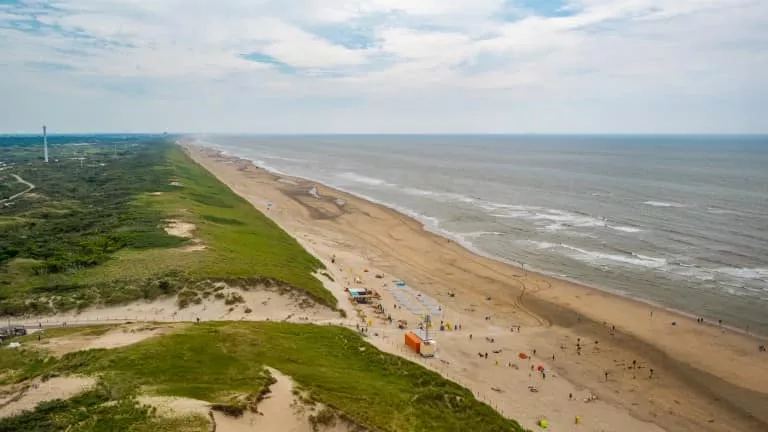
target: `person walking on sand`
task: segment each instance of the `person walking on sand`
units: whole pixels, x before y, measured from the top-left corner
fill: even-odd
[[[653,378],[654,370],[653,368],[650,368],[649,373],[649,379],[652,379]]]
[[[608,379],[609,371],[608,373],[607,369],[604,373],[605,377],[605,380],[607,383]]]

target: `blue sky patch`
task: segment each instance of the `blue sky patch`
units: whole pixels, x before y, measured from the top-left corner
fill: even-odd
[[[275,66],[278,71],[285,74],[294,74],[298,71],[296,68],[278,60],[271,56],[263,53],[257,52],[250,53],[241,55],[242,58],[255,62],[260,63],[269,64]]]
[[[343,46],[350,49],[363,49],[372,47],[375,43],[373,29],[369,27],[349,27],[327,26],[312,28],[313,33],[322,38],[334,44]]]
[[[538,16],[551,17],[558,17],[574,15],[578,12],[578,9],[571,7],[568,0],[507,0],[507,6],[513,9],[522,9],[529,11]]]

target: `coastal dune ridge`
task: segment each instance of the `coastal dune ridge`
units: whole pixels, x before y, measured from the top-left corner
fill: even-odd
[[[191,138],[179,141],[191,157],[297,238],[322,238],[348,253],[359,254],[375,266],[399,277],[446,305],[473,314],[489,313],[504,323],[539,328],[540,346],[554,348],[577,337],[600,339],[601,347],[612,354],[585,362],[575,359],[558,363],[559,373],[578,384],[590,388],[598,384],[603,371],[616,369],[616,357],[635,358],[654,367],[665,379],[655,386],[630,389],[632,381],[607,385],[614,394],[612,402],[629,410],[632,415],[674,430],[760,430],[768,427],[768,374],[764,374],[765,356],[756,349],[761,339],[713,324],[699,325],[694,319],[665,307],[618,296],[570,281],[533,271],[529,266],[499,260],[468,248],[465,242],[439,231],[439,221],[433,225],[412,219],[414,215],[361,194],[257,166],[245,155],[243,160],[228,148],[228,155]],[[637,253],[629,256],[647,265],[665,264],[662,259]],[[491,231],[467,231],[461,240],[499,236]],[[537,249],[562,248],[566,246],[553,243],[531,243]],[[445,295],[449,289],[455,292],[456,298]]]

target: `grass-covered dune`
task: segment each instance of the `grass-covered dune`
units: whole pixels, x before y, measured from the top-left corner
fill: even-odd
[[[48,313],[86,307],[99,303],[116,304],[143,298],[147,299],[193,289],[200,280],[223,280],[241,284],[278,284],[299,289],[321,303],[335,307],[336,300],[313,275],[322,265],[277,225],[185,155],[181,148],[166,140],[138,137],[132,140],[109,138],[82,143],[83,138],[71,137],[70,141],[60,140],[51,149],[51,163],[45,164],[34,156],[40,152],[36,146],[0,143],[0,159],[10,167],[3,170],[3,179],[15,174],[36,186],[33,192],[0,207],[0,316]],[[174,221],[194,225],[190,239],[169,234],[163,228]]]
[[[197,430],[199,423],[189,422],[188,429],[177,424],[169,426],[136,403],[134,397],[142,393],[193,398],[220,404],[231,404],[237,396],[261,394],[272,382],[267,365],[291,377],[308,399],[326,405],[367,430],[382,431],[523,431],[517,423],[504,418],[490,407],[476,400],[468,390],[412,362],[380,351],[363,340],[359,334],[345,328],[268,322],[212,322],[196,325],[188,325],[172,333],[118,349],[82,351],[68,354],[58,359],[46,358],[42,352],[5,350],[0,351],[0,365],[16,372],[5,376],[4,381],[17,381],[36,376],[83,374],[102,377],[100,388],[69,402],[45,403],[33,412],[0,421],[0,431],[21,430],[70,430],[101,431],[113,426],[106,417],[122,417],[123,427],[136,423],[135,431],[151,424],[159,430]],[[80,415],[79,424],[50,423],[52,419],[67,419],[70,423],[76,414]],[[76,331],[100,335],[105,327]]]

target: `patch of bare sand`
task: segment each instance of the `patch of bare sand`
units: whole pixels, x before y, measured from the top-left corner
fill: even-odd
[[[137,399],[142,404],[156,407],[158,415],[171,417],[191,414],[204,415],[212,418],[217,432],[250,432],[254,431],[265,432],[350,432],[352,428],[340,420],[328,425],[318,425],[314,429],[310,417],[322,409],[322,405],[308,406],[299,401],[294,394],[294,385],[291,378],[270,367],[270,372],[276,381],[270,388],[270,393],[258,404],[258,412],[252,412],[247,410],[239,417],[229,416],[220,412],[211,410],[211,404],[205,401],[187,398],[143,396]]]
[[[5,389],[4,394],[0,394],[0,418],[10,417],[35,408],[41,402],[57,399],[67,399],[77,394],[84,392],[90,388],[95,384],[95,379],[88,377],[79,377],[72,376],[68,377],[58,377],[50,379],[44,382],[37,380],[28,383],[17,385],[15,389]]]
[[[140,404],[155,407],[158,415],[162,416],[171,417],[180,415],[195,414],[203,415],[207,417],[210,410],[210,403],[200,400],[189,398],[161,396],[141,396],[136,399]]]
[[[148,321],[161,322],[207,320],[224,320],[237,321],[241,320],[260,321],[266,320],[296,322],[313,322],[339,320],[339,314],[327,307],[316,303],[301,293],[294,291],[285,292],[281,294],[279,290],[261,287],[255,287],[245,290],[224,286],[220,290],[201,299],[200,304],[191,303],[187,308],[179,309],[176,297],[168,297],[150,301],[139,301],[119,306],[100,308],[90,308],[80,311],[74,311],[48,316],[18,320],[19,324],[37,326],[39,322],[48,325],[65,323],[76,324],[130,321]],[[231,294],[237,294],[243,298],[242,303],[226,305],[226,297]]]
[[[178,325],[150,325],[141,324],[137,325],[131,325],[121,326],[109,331],[103,335],[93,336],[68,336],[47,340],[39,345],[42,346],[58,356],[77,351],[93,349],[111,349],[134,344],[147,339],[165,334],[174,329]]]
[[[170,220],[163,229],[170,235],[190,239],[193,244],[181,248],[182,250],[190,252],[195,251],[200,251],[205,249],[205,246],[199,238],[194,237],[194,232],[197,228],[194,224],[177,220]]]

